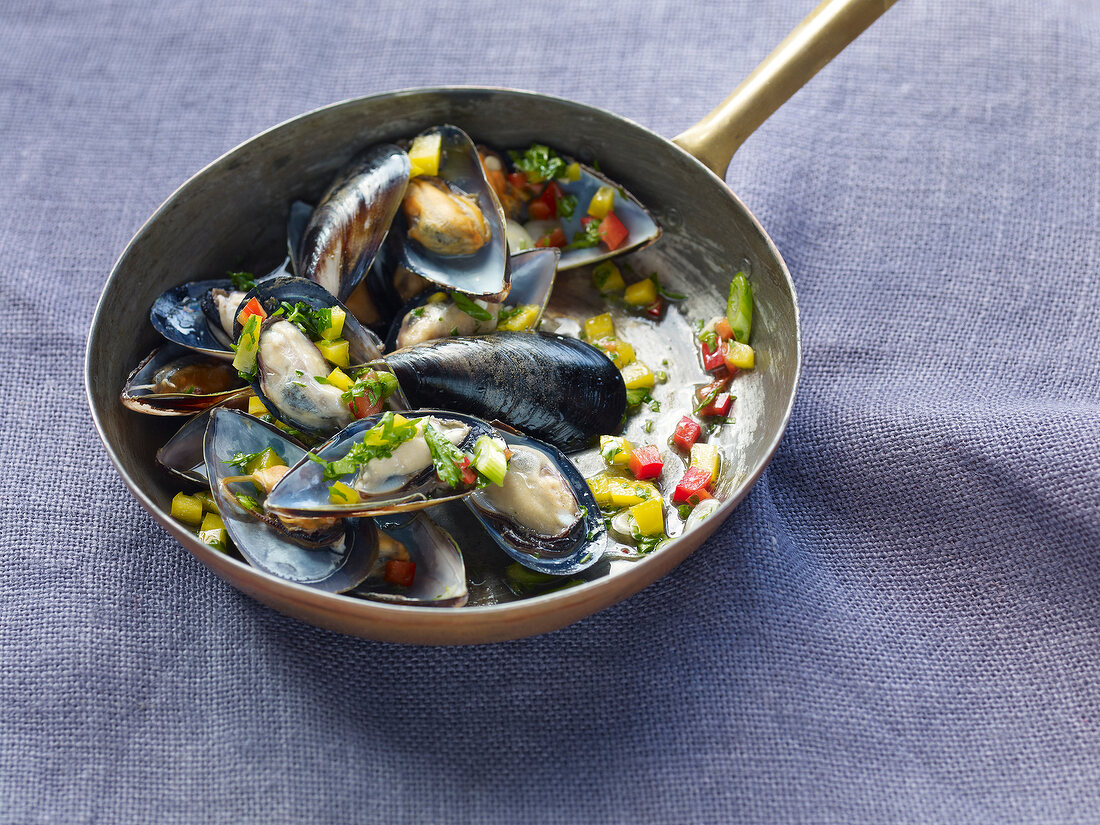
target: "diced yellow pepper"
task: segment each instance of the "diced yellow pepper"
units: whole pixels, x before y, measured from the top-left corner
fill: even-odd
[[[625,283],[618,267],[612,261],[604,261],[593,268],[593,281],[596,288],[601,294],[605,295],[616,292],[622,292],[625,288]]]
[[[354,383],[351,378],[338,367],[336,367],[325,377],[329,384],[338,388],[342,391],[346,391],[351,389]]]
[[[739,369],[752,369],[754,366],[754,351],[750,345],[731,340],[726,342],[727,348],[725,359],[726,365],[730,367],[735,367]]]
[[[259,397],[254,395],[249,397],[247,411],[249,415],[260,417],[268,414],[268,411]]]
[[[618,478],[612,485],[611,490],[612,506],[619,508],[632,506],[653,498],[660,498],[660,493],[656,486],[650,482]]]
[[[377,426],[364,433],[362,441],[368,446],[379,446],[386,442],[386,437]],[[408,419],[396,412],[393,417],[393,422],[394,426],[404,425],[408,423]]]
[[[649,388],[654,388],[656,380],[655,376],[651,369],[643,362],[639,361],[634,361],[621,369],[621,373],[623,378],[626,389]]]
[[[442,303],[448,300],[448,296],[446,292],[438,291],[433,293],[427,298],[426,303],[433,304]]]
[[[624,299],[629,305],[644,307],[655,303],[658,297],[657,287],[653,280],[647,278],[643,280],[636,282],[626,287],[624,293]]]
[[[612,500],[610,477],[605,475],[598,475],[594,477],[586,480],[589,487],[597,503],[601,507],[610,507]]]
[[[203,507],[201,501],[193,496],[180,492],[175,495],[171,503],[170,511],[173,518],[196,528],[202,521]]]
[[[573,162],[567,165],[565,172],[561,179],[568,181],[576,181],[581,179],[581,173],[580,164],[577,162]]]
[[[615,365],[621,369],[635,360],[635,352],[633,346],[628,342],[615,338],[606,338],[594,342],[592,344],[605,353],[612,361]]]
[[[663,506],[660,498],[652,498],[630,508],[630,512],[643,535],[656,535],[664,532]]]
[[[332,307],[330,311],[330,324],[325,329],[321,330],[321,335],[323,339],[332,341],[340,338],[342,333],[346,316],[346,312],[341,307]]]
[[[612,187],[606,186],[600,186],[592,198],[587,210],[588,215],[601,220],[606,217],[608,213],[612,211],[613,207],[615,191]]]
[[[690,456],[690,467],[694,467],[709,473],[711,478],[708,485],[716,480],[719,472],[720,460],[718,449],[716,445],[708,443],[696,443],[691,447]]]
[[[609,313],[605,313],[588,319],[584,323],[584,328],[583,335],[586,341],[595,341],[602,338],[614,337],[615,333],[613,321]]]
[[[434,176],[438,175],[441,151],[441,133],[437,132],[430,135],[422,135],[415,138],[407,152],[411,163],[411,176],[426,175]]]
[[[626,466],[629,462],[631,453],[635,447],[628,440],[622,437],[608,436],[600,436],[600,453],[609,464]]]
[[[512,315],[504,320],[499,322],[497,328],[499,330],[521,332],[532,328],[536,322],[539,310],[538,306],[534,305],[523,305]]]
[[[275,466],[285,466],[286,462],[281,457],[273,448],[269,447],[262,451],[245,465],[244,473],[249,476],[259,470],[263,470]]]
[[[226,545],[228,536],[221,517],[215,513],[207,513],[203,519],[198,532],[199,540],[223,552],[227,550]]]
[[[340,481],[335,481],[330,487],[330,503],[337,504],[353,504],[360,501],[360,494],[354,489]]]
[[[330,341],[323,340],[316,342],[316,345],[321,352],[325,359],[339,367],[347,367],[350,365],[349,354],[349,345],[347,340],[343,339],[337,339]]]

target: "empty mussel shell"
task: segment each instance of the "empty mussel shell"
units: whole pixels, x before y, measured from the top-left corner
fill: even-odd
[[[499,420],[568,452],[585,448],[595,436],[616,432],[626,409],[626,391],[621,372],[601,351],[579,340],[551,334],[498,332],[490,335],[468,338],[446,338],[389,353],[384,360],[396,376],[410,407],[435,407],[457,411],[489,420]]]
[[[363,598],[397,604],[438,607],[461,607],[467,602],[468,594],[464,561],[459,548],[452,535],[438,525],[423,510],[376,518],[374,522],[379,532],[379,556],[372,574],[351,592]],[[400,556],[416,564],[413,582],[405,587],[388,582],[384,575],[386,561]]]
[[[600,510],[585,479],[568,458],[553,446],[501,428],[499,435],[506,443],[511,453],[503,485],[490,485],[470,496],[465,502],[494,540],[509,556],[527,568],[554,575],[568,575],[584,569],[600,560],[607,548],[607,536]]]
[[[408,422],[417,425],[416,435],[349,472],[326,476],[326,464],[346,457],[352,449],[362,445],[369,432],[390,413],[381,413],[356,421],[314,451],[315,455],[299,461],[271,492],[266,503],[267,509],[278,514],[296,516],[308,515],[379,516],[420,509],[463,498],[474,492],[472,487],[451,488],[437,476],[430,452],[422,432],[427,423],[461,450],[470,452],[479,435],[495,435],[495,429],[484,420],[446,410],[422,409],[406,415]],[[336,491],[335,481],[356,492],[352,500]]]
[[[153,351],[129,374],[120,397],[124,406],[136,412],[162,416],[191,415],[225,401],[234,396],[248,394],[251,390],[228,361],[169,343]]]
[[[408,270],[445,289],[461,291],[468,295],[481,297],[500,296],[507,290],[510,272],[503,211],[487,179],[475,146],[467,134],[453,125],[444,125],[425,131],[423,135],[440,134],[441,148],[438,179],[412,178],[403,211],[394,224],[400,228],[402,242],[402,263]],[[466,244],[451,245],[443,242],[448,236],[464,238],[476,231],[478,238]],[[484,224],[469,215],[471,202],[483,218]],[[483,245],[470,252],[463,251],[483,241]],[[423,231],[416,230],[419,222]]]
[[[237,396],[190,419],[158,450],[155,457],[158,464],[170,474],[180,480],[203,486],[209,485],[205,461],[204,444],[207,426],[213,410],[223,407],[242,410],[247,406],[247,400],[251,394]]]
[[[338,175],[311,215],[295,257],[297,273],[318,283],[341,301],[347,297],[369,268],[400,206],[409,180],[410,162],[406,152],[392,144],[381,144],[370,148],[352,160]]]
[[[284,529],[276,519],[262,512],[263,495],[252,486],[232,479],[240,477],[240,471],[229,462],[237,453],[252,454],[271,448],[288,464],[295,464],[305,455],[305,451],[285,437],[279,430],[258,419],[235,410],[218,408],[212,412],[205,441],[205,460],[212,491],[227,532],[242,556],[255,567],[280,578],[331,592],[345,592],[359,585],[371,572],[378,550],[376,531],[372,522],[362,519],[342,519],[300,523]],[[246,506],[237,495],[253,498],[259,507]],[[325,540],[310,541],[311,531]]]

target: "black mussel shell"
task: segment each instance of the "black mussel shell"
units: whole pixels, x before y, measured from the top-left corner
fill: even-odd
[[[238,411],[220,408],[212,412],[205,443],[205,458],[212,491],[228,533],[240,553],[252,565],[280,578],[331,592],[345,592],[359,585],[369,574],[377,554],[377,537],[373,523],[362,519],[343,519],[321,529],[312,537],[300,528],[285,529],[269,514],[257,512],[244,506],[235,496],[240,493],[251,496],[262,506],[262,494],[250,489],[246,492],[226,489],[233,483],[226,480],[240,474],[236,467],[225,462],[237,453],[255,453],[271,447],[290,465],[299,461],[306,454],[303,449],[289,440],[275,427]]]
[[[498,419],[566,452],[584,449],[595,436],[617,432],[626,409],[626,391],[620,371],[601,351],[576,339],[541,333],[505,333],[476,337],[443,339],[389,353],[384,359],[398,379],[405,397],[412,408],[429,406],[461,412],[488,420]]]
[[[423,510],[376,518],[374,522],[379,532],[380,558],[371,576],[352,591],[353,595],[372,600],[398,604],[434,607],[461,607],[467,602],[468,594],[465,567],[459,547],[451,534],[439,526]],[[411,585],[404,587],[387,582],[384,577],[387,538],[403,547],[411,561],[416,564],[414,579]]]
[[[173,344],[167,344],[154,351],[142,361],[128,377],[120,397],[124,406],[136,412],[162,416],[192,415],[236,396],[249,394],[251,390],[226,360],[201,353]]]
[[[296,272],[320,284],[339,300],[345,299],[368,270],[400,206],[410,174],[410,160],[403,150],[391,143],[372,147],[354,159],[339,174],[314,211],[304,231],[296,259]]]

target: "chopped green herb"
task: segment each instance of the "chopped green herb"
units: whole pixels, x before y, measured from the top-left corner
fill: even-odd
[[[325,308],[315,309],[305,302],[296,302],[292,304],[284,301],[273,315],[282,315],[288,321],[294,324],[312,340],[316,341],[322,338],[321,332],[331,326],[331,308]]]
[[[657,272],[653,272],[648,277],[655,285],[659,295],[670,301],[678,301],[686,299],[687,295],[681,293],[673,292],[664,288],[660,282],[659,277]]]
[[[473,318],[480,321],[491,321],[493,316],[489,311],[479,305],[473,300],[466,295],[460,292],[452,292],[451,296],[457,307],[463,312]]]
[[[421,317],[425,311],[425,307],[421,306],[414,309],[410,312],[410,315],[415,318]]]
[[[691,505],[687,504],[677,505],[676,509],[680,520],[686,520],[690,515],[693,509]]]
[[[246,465],[254,459],[258,457],[263,451],[262,450],[257,452],[251,453],[236,452],[231,458],[222,461],[222,463],[235,467],[241,472],[245,472]]]
[[[701,319],[698,319],[693,322],[693,326],[697,334],[701,334],[705,326],[705,321]]]
[[[651,419],[647,419],[642,426],[643,431],[647,433],[652,432],[653,426],[653,422]]]
[[[557,199],[557,213],[559,218],[569,218],[573,216],[577,205],[577,197],[571,194],[567,194]]]
[[[567,250],[596,247],[600,242],[599,229],[599,221],[592,220],[587,223],[582,231],[574,233],[573,242],[563,248]]]
[[[437,474],[443,482],[454,489],[465,486],[463,469],[469,467],[471,463],[470,457],[452,443],[444,436],[435,430],[429,423],[425,423],[423,429],[424,436],[430,451]]]
[[[394,393],[398,387],[398,381],[392,373],[370,369],[358,374],[352,386],[341,394],[341,400],[348,404],[353,403],[355,399],[365,397],[369,408],[374,406]]]
[[[626,393],[627,397],[627,403],[628,407],[635,407],[645,403],[650,404],[653,400],[648,388],[641,387],[628,389]]]
[[[516,168],[526,173],[530,182],[535,183],[560,177],[564,175],[566,168],[566,163],[548,145],[534,144],[522,153],[510,149],[509,154]]]
[[[235,290],[245,292],[249,291],[255,287],[255,281],[254,277],[250,272],[228,272],[227,274],[231,281]]]
[[[243,494],[236,494],[235,497],[240,506],[247,510],[254,512],[262,512],[262,507],[256,499],[250,496]]]
[[[634,537],[637,543],[638,551],[643,555],[653,552],[661,543],[668,538],[665,534],[649,535],[641,535],[640,533]]]
[[[497,318],[498,322],[498,325],[502,325],[508,320],[524,311],[525,309],[524,305],[518,305],[513,307],[503,307],[499,310]]]
[[[416,422],[407,420],[402,423],[396,421],[393,411],[387,411],[375,426],[365,432],[361,441],[354,444],[344,457],[331,462],[326,462],[311,453],[307,453],[308,458],[322,465],[325,480],[333,480],[356,471],[361,466],[376,458],[390,457],[397,447],[413,438],[417,433]]]
[[[716,351],[718,338],[716,331],[708,331],[698,335],[701,343],[705,344],[708,350],[712,353]]]

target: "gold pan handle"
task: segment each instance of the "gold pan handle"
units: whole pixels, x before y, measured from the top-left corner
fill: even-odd
[[[742,144],[767,118],[889,8],[896,0],[823,0],[753,71],[726,99],[697,123],[672,140],[723,179],[733,155]]]

